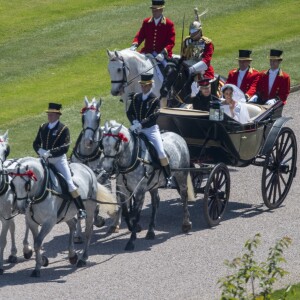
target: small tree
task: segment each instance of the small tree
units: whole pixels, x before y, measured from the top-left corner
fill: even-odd
[[[226,260],[225,263],[229,268],[237,270],[235,273],[222,278],[218,281],[222,290],[222,300],[236,300],[262,299],[267,300],[271,299],[271,294],[273,291],[273,286],[278,277],[282,277],[288,273],[278,265],[281,263],[286,262],[283,256],[283,252],[284,248],[288,248],[291,243],[291,239],[288,237],[284,237],[276,242],[275,246],[270,248],[266,262],[256,262],[254,258],[254,251],[259,245],[261,241],[261,236],[258,232],[253,239],[247,241],[244,246],[244,254],[240,257],[235,258],[231,261]],[[259,296],[255,290],[255,286],[259,286],[262,291]],[[284,298],[285,299],[290,290],[289,287],[286,291]],[[249,293],[249,289],[251,289],[251,293]]]

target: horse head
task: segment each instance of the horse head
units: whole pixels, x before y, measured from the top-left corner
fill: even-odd
[[[8,143],[8,130],[2,135],[0,135],[0,158],[2,162],[4,162],[8,156],[10,152],[10,147]]]
[[[100,138],[98,134],[101,116],[100,109],[102,102],[101,98],[98,102],[94,97],[90,103],[88,99],[86,96],[84,102],[85,106],[82,108],[81,112],[82,116],[83,138],[84,144],[86,148],[91,148],[94,142],[98,142],[97,138],[98,139]]]
[[[17,202],[17,207],[20,212],[24,213],[30,201],[33,197],[37,196],[39,191],[42,186],[42,182],[44,177],[44,172],[43,167],[40,162],[38,158],[31,158],[27,158],[21,159],[15,162],[6,168],[7,173],[11,177],[11,181],[10,185],[12,190],[15,194]]]
[[[128,129],[121,124],[114,121],[107,122],[106,120],[104,127],[103,137],[102,140],[103,152],[104,156],[101,163],[102,167],[107,173],[112,174],[116,171],[116,164],[123,160],[127,162],[130,157],[121,157],[121,155],[125,153],[124,149],[128,143],[130,139],[130,133]]]

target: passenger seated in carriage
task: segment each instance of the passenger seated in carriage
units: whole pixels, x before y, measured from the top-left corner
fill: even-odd
[[[190,76],[197,75],[197,79],[209,78],[212,79],[214,78],[214,70],[211,64],[212,56],[214,52],[214,46],[211,40],[203,35],[201,22],[200,17],[208,11],[203,12],[200,16],[198,13],[198,9],[196,8],[194,9],[195,15],[195,21],[190,24],[189,32],[190,34],[183,42],[181,56],[181,58],[188,69]]]
[[[252,52],[251,50],[239,50],[239,54],[238,61],[239,67],[229,71],[228,76],[226,83],[230,84],[234,84],[243,91],[248,101],[256,92],[257,85],[259,78],[259,71],[258,71],[250,66],[252,59],[250,56]]]
[[[270,60],[270,69],[260,72],[260,76],[257,85],[257,90],[256,94],[248,102],[255,102],[259,104],[273,105],[279,98],[285,104],[289,94],[290,90],[290,76],[284,72],[280,69],[280,65],[283,59],[282,56],[283,51],[279,50],[271,49],[269,58]]]
[[[172,177],[168,159],[163,147],[162,139],[160,133],[159,126],[155,123],[158,116],[160,106],[160,102],[159,98],[155,96],[152,92],[153,74],[145,74],[147,73],[141,75],[141,79],[139,82],[141,86],[142,93],[137,94],[133,94],[131,103],[127,112],[127,116],[132,125],[131,124],[130,130],[139,133],[143,133],[148,139],[152,143],[156,150],[162,167],[166,178],[166,186],[171,188],[173,179]]]
[[[78,218],[82,219],[86,218],[86,211],[84,206],[83,201],[78,191],[77,186],[73,183],[71,172],[68,163],[66,154],[68,151],[70,143],[70,133],[68,127],[59,121],[62,105],[54,103],[49,103],[48,109],[46,112],[48,115],[48,122],[41,125],[39,129],[36,137],[33,143],[33,147],[37,154],[41,157],[48,159],[49,163],[54,165],[57,170],[63,175],[68,185],[69,191],[74,200],[75,205],[78,210]]]
[[[222,102],[222,106],[224,109],[224,113],[225,113],[230,117],[239,122],[242,124],[245,124],[251,122],[251,121],[247,107],[246,101],[245,97],[243,93],[239,88],[234,85],[230,84],[225,84],[222,89],[222,91],[224,99]]]
[[[201,80],[193,82],[191,88],[192,91],[191,96],[193,107],[193,109],[205,111],[209,111],[210,103],[212,101],[217,101],[220,99],[215,96],[211,94],[211,85],[209,77]]]

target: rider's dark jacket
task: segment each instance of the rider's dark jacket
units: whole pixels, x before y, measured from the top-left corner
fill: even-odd
[[[70,140],[70,133],[68,127],[62,123],[58,121],[54,128],[49,129],[48,124],[50,123],[45,123],[40,126],[39,130],[35,139],[33,143],[33,147],[36,152],[41,148],[46,150],[50,150],[52,157],[58,157],[68,152]]]
[[[218,100],[219,102],[219,99],[213,95],[205,96],[200,92],[196,95],[196,97],[191,98],[192,100],[193,105],[193,109],[197,110],[208,111],[209,111],[210,103],[210,101],[213,101]]]
[[[137,94],[133,95],[132,100],[132,101],[127,112],[127,117],[132,124],[133,120],[137,120],[141,123],[143,128],[147,128],[151,127],[156,124],[156,120],[158,116],[156,113],[160,107],[160,101],[158,97],[157,97],[152,93],[150,93],[146,100],[142,100],[142,93]]]

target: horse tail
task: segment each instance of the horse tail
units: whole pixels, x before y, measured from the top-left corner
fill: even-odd
[[[189,171],[187,178],[187,191],[188,201],[196,201],[195,195],[194,194],[194,190],[190,174],[190,173]]]
[[[100,203],[100,211],[101,213],[105,213],[111,217],[114,217],[115,213],[116,214],[118,207],[116,199],[109,189],[99,183],[97,183],[97,200],[102,202],[106,202],[109,204],[104,203]]]

